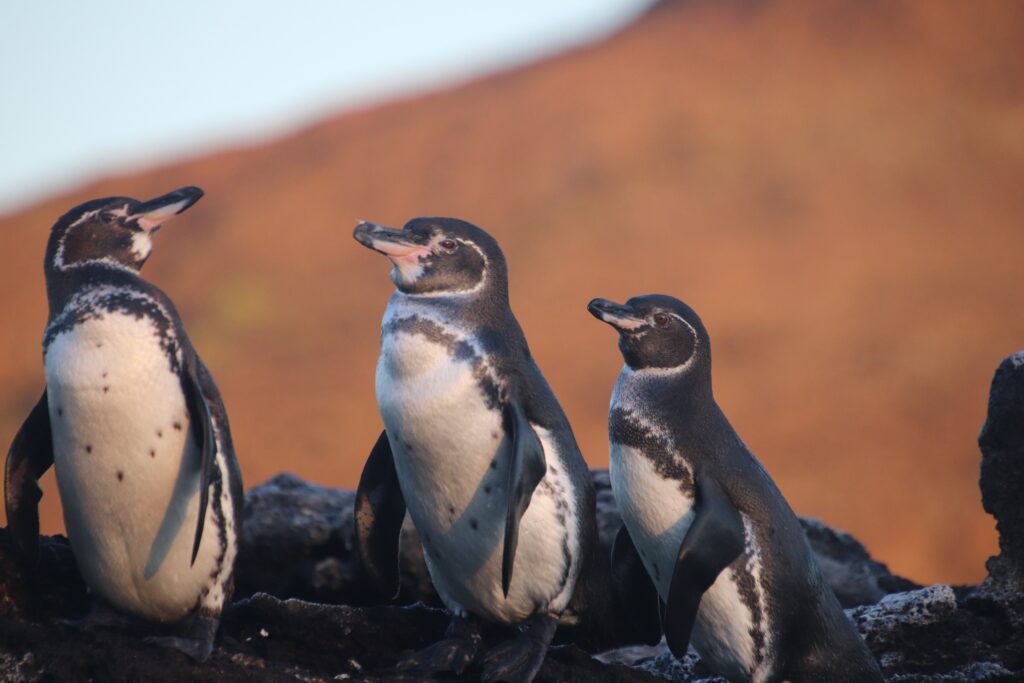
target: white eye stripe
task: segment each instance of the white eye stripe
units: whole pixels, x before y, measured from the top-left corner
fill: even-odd
[[[490,274],[490,262],[487,256],[477,244],[460,240],[455,240],[462,246],[474,249],[480,256],[483,261],[483,266],[480,279],[472,287],[465,289],[442,290],[414,293],[405,293],[406,296],[414,297],[429,298],[458,297],[475,294],[482,290],[488,281]],[[405,284],[411,284],[423,274],[423,269],[411,279],[406,281]],[[442,239],[450,239],[442,237],[431,242],[431,246],[435,245]]]

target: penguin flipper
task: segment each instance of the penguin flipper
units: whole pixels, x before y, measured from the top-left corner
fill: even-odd
[[[519,523],[530,502],[534,490],[543,478],[547,470],[547,466],[542,445],[536,433],[530,424],[521,405],[514,401],[506,406],[506,423],[511,430],[512,444],[512,452],[508,475],[508,494],[502,565],[502,593],[507,597],[512,576],[515,556],[518,542]]]
[[[400,589],[399,574],[399,545],[400,533],[406,511],[406,506],[396,473],[392,452],[386,431],[382,431],[369,456],[362,472],[356,494],[355,507],[355,529],[356,545],[362,565],[369,575],[373,583],[392,599],[397,596]]]
[[[702,595],[715,581],[719,574],[744,551],[744,530],[740,513],[713,479],[699,476],[696,480],[696,515],[681,545],[673,572],[663,624],[667,643],[674,656],[681,659],[686,652]]]
[[[622,632],[635,636],[637,642],[649,645],[656,645],[661,638],[660,600],[656,589],[624,524],[620,528],[613,542],[611,562],[611,579],[617,618],[626,622],[622,627]]]
[[[38,502],[43,495],[37,481],[53,463],[53,446],[47,394],[45,389],[42,396],[29,414],[12,441],[7,455],[4,480],[6,513],[13,544],[21,559],[28,568],[34,567],[38,558],[39,530]]]
[[[216,444],[210,407],[202,390],[199,369],[200,361],[196,355],[186,353],[182,381],[183,390],[194,436],[200,451],[200,462],[199,505],[195,535],[191,557],[190,566],[194,565],[201,542],[209,499],[209,488],[214,465]]]

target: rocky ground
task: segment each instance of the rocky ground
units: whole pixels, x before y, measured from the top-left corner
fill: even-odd
[[[7,529],[0,529],[0,681],[138,680],[143,681],[342,680],[365,681],[403,680],[390,669],[400,654],[425,646],[442,636],[447,620],[430,585],[414,530],[408,524],[403,533],[402,590],[395,604],[383,605],[361,571],[352,543],[352,492],[311,485],[285,473],[247,493],[244,540],[238,563],[236,601],[226,615],[218,646],[208,662],[199,666],[177,652],[144,643],[141,625],[89,630],[67,622],[88,610],[89,600],[65,538],[44,537],[38,568],[27,577],[13,565]],[[978,586],[917,585],[888,573],[855,539],[816,520],[803,519],[806,533],[827,578],[892,681],[1024,681],[1024,469],[1024,351],[1003,361],[992,384],[988,416],[980,436],[982,503],[996,519],[1000,537],[1000,555],[988,560],[989,577]],[[717,681],[693,653],[679,663],[662,647],[625,646],[592,656],[573,645],[553,647],[538,677],[538,681]],[[595,471],[602,543],[609,545],[619,522],[606,471]],[[470,668],[463,678],[475,681],[478,672]]]

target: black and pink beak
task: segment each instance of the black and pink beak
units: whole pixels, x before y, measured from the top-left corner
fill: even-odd
[[[421,243],[421,239],[416,235],[407,231],[388,228],[375,223],[360,221],[353,233],[353,237],[361,244],[386,256],[394,263],[404,262],[411,263],[417,262],[420,256],[430,253],[430,247]]]
[[[646,325],[646,320],[627,304],[618,304],[606,299],[594,298],[588,305],[588,311],[595,317],[620,331],[625,332],[636,330]]]
[[[194,186],[187,186],[161,196],[135,205],[125,218],[130,221],[134,221],[142,230],[148,233],[153,232],[160,227],[162,223],[186,210],[196,203],[204,194],[203,190]]]

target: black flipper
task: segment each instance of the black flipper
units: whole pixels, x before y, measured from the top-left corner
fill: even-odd
[[[357,550],[363,566],[376,586],[386,595],[393,599],[399,593],[399,538],[406,510],[406,506],[399,484],[394,464],[393,456],[386,431],[382,431],[367,460],[360,478],[355,501],[355,530]]]
[[[660,612],[660,601],[656,588],[647,572],[624,524],[620,528],[613,543],[611,562],[611,582],[616,613],[617,630],[629,637],[631,641],[655,646],[660,640],[662,634]]]
[[[739,512],[712,478],[697,476],[696,515],[681,545],[672,576],[663,625],[667,642],[674,656],[681,659],[686,653],[702,595],[715,581],[719,574],[741,554],[744,548],[744,533],[742,520]]]
[[[511,430],[512,444],[512,452],[508,475],[508,495],[502,566],[502,593],[507,597],[512,576],[518,540],[519,523],[530,502],[534,490],[543,478],[547,469],[543,448],[538,437],[527,419],[522,406],[513,400],[506,408],[506,422]]]
[[[6,515],[12,540],[22,562],[29,568],[35,567],[38,557],[39,525],[38,503],[42,496],[42,492],[38,485],[38,480],[53,463],[53,445],[47,395],[45,391],[26,419],[13,439],[7,455],[4,478]]]
[[[209,497],[209,488],[214,466],[216,444],[211,413],[207,400],[202,391],[199,373],[199,359],[193,354],[185,353],[185,360],[182,378],[182,385],[192,427],[192,431],[201,454],[200,463],[199,505],[196,529],[191,557],[190,566],[194,564],[199,549],[204,527]]]

